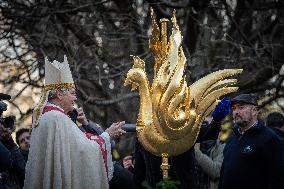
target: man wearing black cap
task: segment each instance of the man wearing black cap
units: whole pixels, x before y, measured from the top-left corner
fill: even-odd
[[[222,166],[219,185],[219,189],[250,189],[254,188],[261,189],[284,189],[284,167],[283,154],[278,152],[282,149],[280,140],[274,132],[257,119],[258,113],[257,101],[256,97],[250,94],[243,94],[236,97],[232,100],[232,113],[234,124],[232,137],[228,141],[224,150],[224,158]]]

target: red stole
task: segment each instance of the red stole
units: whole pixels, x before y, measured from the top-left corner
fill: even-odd
[[[62,109],[52,106],[45,106],[43,109],[42,115],[43,114],[49,111],[53,110],[61,112],[65,114],[66,116],[66,114]]]
[[[98,135],[93,135],[95,134],[85,132],[85,134],[87,138],[96,142],[99,144],[103,158],[105,166],[107,173],[108,174],[107,156],[107,152],[106,145],[104,138]]]

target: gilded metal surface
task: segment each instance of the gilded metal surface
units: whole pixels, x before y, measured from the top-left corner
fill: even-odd
[[[181,44],[182,38],[174,13],[172,19],[173,26],[171,35],[168,41],[166,28],[167,20],[161,20],[161,31],[155,19],[155,16],[152,11],[152,34],[150,38],[149,47],[155,56],[154,77],[152,85],[150,85],[146,74],[144,61],[137,56],[133,56],[134,63],[132,68],[128,71],[125,85],[131,84],[133,90],[138,89],[140,97],[140,107],[137,122],[137,130],[138,138],[147,151],[158,156],[165,154],[168,156],[176,156],[190,149],[194,144],[198,135],[201,123],[205,117],[214,109],[217,103],[217,99],[226,94],[234,92],[238,89],[235,79],[226,79],[229,77],[241,73],[242,69],[227,69],[214,72],[202,78],[194,83],[189,87],[184,76],[184,68],[186,60]],[[165,170],[169,167],[163,166]]]
[[[44,87],[45,92],[46,91],[56,89],[62,89],[62,88],[66,89],[75,88],[75,84],[73,83],[51,83],[53,84],[49,84]]]
[[[162,162],[161,166],[160,166],[163,172],[163,179],[167,179],[168,177],[168,170],[170,169],[170,165],[168,163],[168,154],[164,153],[162,155]]]

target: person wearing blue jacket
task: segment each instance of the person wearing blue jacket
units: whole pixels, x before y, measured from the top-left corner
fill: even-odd
[[[223,154],[224,158],[221,170],[219,185],[219,189],[284,189],[284,162],[281,143],[280,139],[270,128],[265,126],[262,122],[258,120],[258,106],[256,96],[249,94],[242,94],[231,100],[232,108],[232,113],[234,124],[232,135],[226,144]]]

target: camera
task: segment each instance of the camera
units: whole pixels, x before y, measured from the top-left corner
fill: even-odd
[[[0,123],[6,128],[13,128],[13,127],[15,123],[15,116],[2,117],[3,112],[7,110],[7,106],[9,106],[1,100],[10,100],[11,98],[11,96],[6,94],[0,93]]]
[[[11,128],[9,129],[13,128],[13,127],[15,123],[15,116],[7,116],[9,117],[1,118],[0,119],[0,124],[1,124],[6,128]]]

